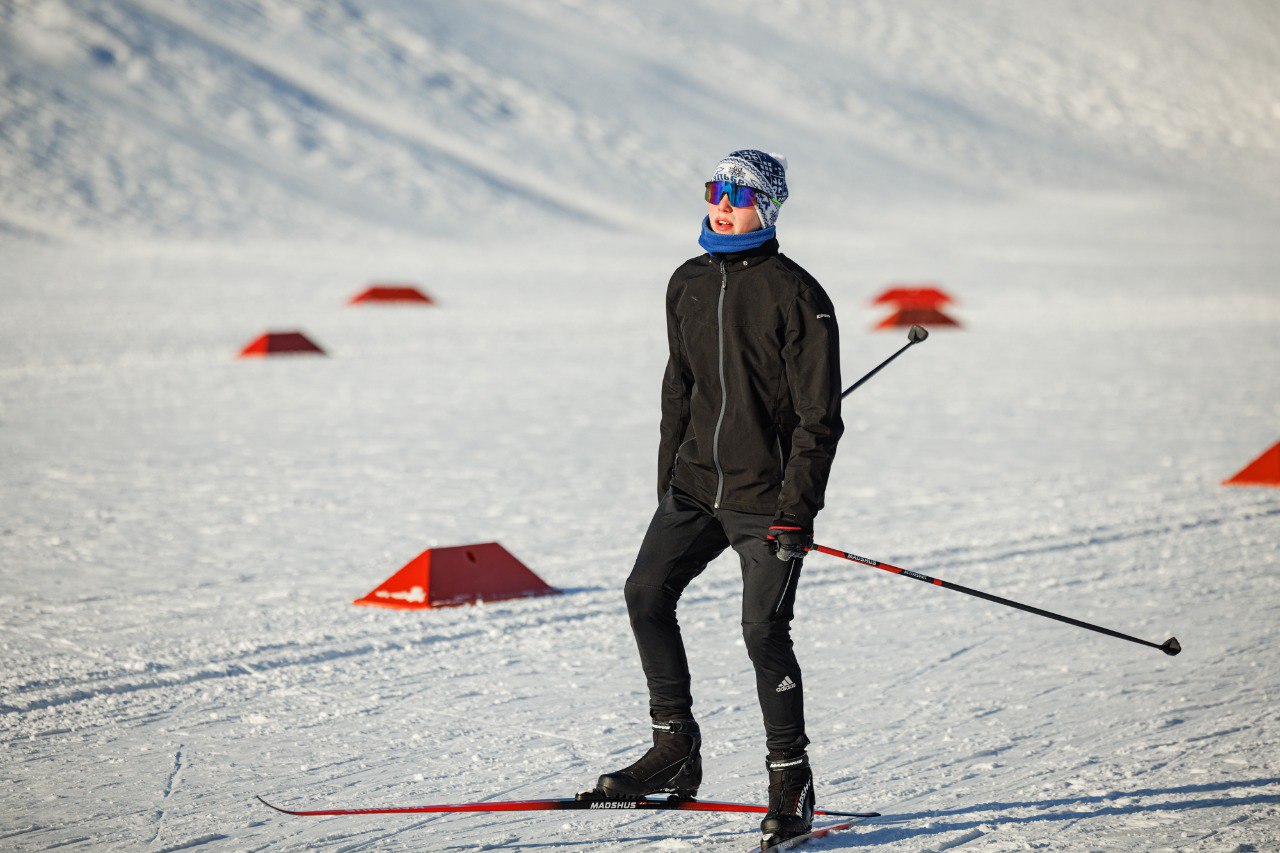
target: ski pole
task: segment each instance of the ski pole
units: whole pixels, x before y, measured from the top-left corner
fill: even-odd
[[[909,330],[908,336],[909,342],[848,388],[842,392],[841,397],[843,399],[871,378],[883,368],[912,346],[925,340],[928,336],[927,330],[919,325],[912,325]]]
[[[855,562],[973,596],[1117,638],[1158,649],[1171,656],[1177,655],[1183,648],[1175,637],[1171,637],[1163,643],[1159,644],[1096,625],[1058,614],[1015,601],[915,572],[851,553],[821,545],[815,544],[810,549]]]

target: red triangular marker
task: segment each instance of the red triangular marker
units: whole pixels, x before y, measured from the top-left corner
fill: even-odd
[[[324,351],[301,332],[297,331],[267,332],[244,347],[238,356],[242,358],[267,356],[285,354],[314,354],[325,355]]]
[[[918,324],[931,329],[938,327],[959,327],[960,323],[937,308],[905,307],[900,307],[893,314],[876,324],[875,329],[882,329],[898,327],[906,327]]]
[[[353,603],[397,609],[425,609],[523,597],[556,594],[560,591],[548,585],[497,542],[428,549],[395,573],[378,587]]]
[[[937,307],[954,303],[954,299],[947,293],[936,286],[926,285],[896,285],[887,289],[873,299],[871,304],[894,304],[906,307]]]
[[[409,285],[372,285],[350,299],[348,304],[375,303],[391,303],[434,304],[434,300],[428,295],[415,286]]]
[[[1277,442],[1234,476],[1226,480],[1221,484],[1238,486],[1245,485],[1270,486],[1280,486],[1280,442]]]

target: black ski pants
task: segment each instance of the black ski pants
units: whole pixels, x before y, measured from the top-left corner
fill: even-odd
[[[801,673],[793,650],[790,627],[802,560],[781,561],[773,554],[766,536],[772,516],[714,509],[674,487],[665,494],[651,522],[625,587],[626,601],[650,695],[650,710],[655,719],[692,718],[692,698],[688,663],[676,614],[677,603],[686,586],[705,569],[709,562],[731,546],[740,556],[743,583],[742,628],[747,650],[755,669],[757,691],[764,719],[767,746],[771,753],[795,753],[810,743],[805,735]]]

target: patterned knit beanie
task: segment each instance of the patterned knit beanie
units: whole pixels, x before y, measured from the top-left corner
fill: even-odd
[[[781,206],[788,196],[786,177],[787,160],[784,155],[749,149],[733,151],[719,162],[712,179],[728,181],[752,187],[765,195],[757,195],[756,209],[764,229],[775,225]]]

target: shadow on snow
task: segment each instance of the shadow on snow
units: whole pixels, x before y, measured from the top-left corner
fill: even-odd
[[[1030,824],[1046,821],[1062,821],[1157,812],[1172,812],[1211,808],[1226,808],[1280,804],[1280,776],[1239,781],[1230,781],[1154,789],[1116,791],[1103,795],[1072,797],[1031,801],[990,802],[961,808],[886,815],[865,824],[868,830],[829,839],[826,846],[834,848],[855,848],[943,834]],[[1245,788],[1262,788],[1277,785],[1275,793],[1258,793],[1247,796],[1204,797],[1149,803],[1128,803],[1097,808],[1070,808],[1106,803],[1120,799],[1203,794]],[[981,819],[945,821],[912,828],[904,824],[970,815],[985,812],[997,813]],[[1039,809],[1047,811],[1025,815],[1003,815],[998,813],[1020,809]]]

